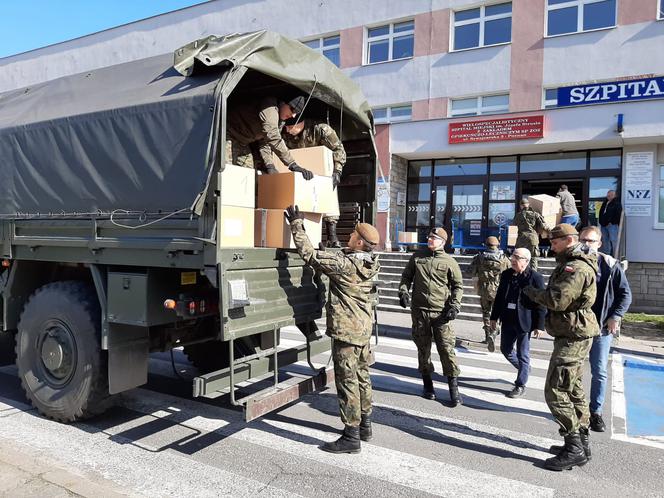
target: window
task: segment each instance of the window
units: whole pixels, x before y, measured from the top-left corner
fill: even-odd
[[[515,174],[517,167],[517,161],[516,156],[507,156],[505,157],[493,157],[490,159],[491,163],[491,175],[502,174]]]
[[[494,5],[490,5],[462,11],[454,12],[453,50],[461,50],[471,48],[487,46],[511,42],[512,6],[511,2]]]
[[[606,150],[590,151],[590,170],[605,169],[620,169],[622,162],[622,151],[618,148],[613,150]]]
[[[487,175],[487,158],[475,158],[473,159],[454,159],[436,160],[435,163],[434,176],[458,176],[481,175]]]
[[[508,111],[509,107],[509,94],[504,95],[484,96],[462,99],[454,99],[451,101],[450,112],[450,117],[494,114]]]
[[[340,35],[327,36],[329,37],[319,38],[303,42],[308,47],[320,52],[339,68],[340,64]]]
[[[658,201],[657,218],[655,228],[664,228],[664,165],[659,165],[659,172],[658,193],[657,197]]]
[[[658,15],[657,19],[664,19],[664,0],[659,0]]]
[[[548,109],[557,107],[558,102],[557,95],[557,88],[551,89],[544,89],[544,97],[543,108]]]
[[[521,156],[520,169],[521,173],[555,172],[560,171],[577,171],[586,169],[586,160],[587,156],[586,152],[559,152],[561,153],[528,155]]]
[[[547,36],[552,36],[612,27],[616,26],[616,0],[547,0]]]
[[[592,177],[589,181],[588,219],[588,225],[598,225],[599,212],[601,207],[602,202],[606,199],[606,193],[610,190],[618,191],[618,177]]]
[[[412,117],[412,105],[401,105],[399,106],[394,106],[374,108],[372,109],[375,124],[383,124],[402,121],[409,121]]]
[[[431,161],[413,161],[409,163],[409,167],[408,174],[409,178],[430,177],[432,172]]]
[[[410,20],[403,22],[390,24],[371,28],[367,28],[367,40],[366,63],[369,64],[409,58],[413,57],[414,43],[414,21]]]

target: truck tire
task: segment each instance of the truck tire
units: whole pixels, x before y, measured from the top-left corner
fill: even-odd
[[[100,309],[94,288],[84,282],[74,281],[64,281],[44,285],[31,296],[25,306],[20,318],[16,340],[16,362],[21,383],[27,397],[35,408],[43,415],[54,420],[67,423],[100,414],[108,407],[110,399],[108,388],[107,353],[100,348]]]

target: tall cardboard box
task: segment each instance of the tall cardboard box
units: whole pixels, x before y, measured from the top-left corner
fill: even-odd
[[[306,181],[301,174],[291,172],[268,175],[261,175],[258,179],[258,198],[256,207],[264,209],[284,209],[290,205],[297,205],[302,212],[319,213],[333,215],[339,215],[339,207],[337,193],[333,188],[331,177],[315,176],[312,180]]]
[[[333,152],[325,146],[318,146],[309,148],[291,149],[290,152],[292,157],[300,166],[313,172],[313,174],[321,176],[332,176],[334,166],[333,157]],[[289,172],[288,167],[273,153],[273,159],[276,169],[281,173],[285,173]]]
[[[510,246],[515,246],[516,244],[517,239],[518,235],[518,227],[516,226],[508,226],[508,240],[507,245]]]
[[[539,194],[537,195],[533,195],[528,197],[530,204],[530,208],[544,216],[557,215],[561,209],[559,198],[543,194]]]
[[[399,232],[398,237],[398,242],[404,244],[414,244],[418,243],[418,233],[416,232]]]
[[[295,246],[289,224],[285,220],[283,209],[255,209],[254,242],[255,247],[290,248],[295,248]],[[317,248],[322,239],[322,214],[316,213],[302,213],[304,216],[304,227],[308,237],[314,247]]]
[[[241,167],[233,164],[226,164],[223,172],[220,173],[221,181],[221,187],[220,192],[222,204],[230,206],[253,208],[255,207],[255,170],[252,168]]]
[[[219,237],[221,239],[216,242],[219,247],[253,247],[254,243],[254,208],[222,205],[220,215],[218,219],[219,226]]]

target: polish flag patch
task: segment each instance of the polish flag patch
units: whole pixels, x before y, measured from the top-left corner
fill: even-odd
[[[575,268],[571,266],[566,266],[564,269],[564,271],[569,273],[573,273],[575,272]]]

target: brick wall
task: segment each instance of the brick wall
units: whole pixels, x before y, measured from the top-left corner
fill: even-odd
[[[402,157],[392,154],[391,157],[390,182],[390,237],[392,241],[392,249],[397,251],[396,227],[397,219],[401,221],[400,230],[404,231],[406,211],[406,206],[397,206],[397,200],[398,192],[403,192],[403,198],[405,203],[407,184],[407,171],[408,161]]]
[[[633,296],[633,302],[630,311],[660,314],[664,314],[664,264],[660,263],[636,263],[630,262],[626,273]]]

